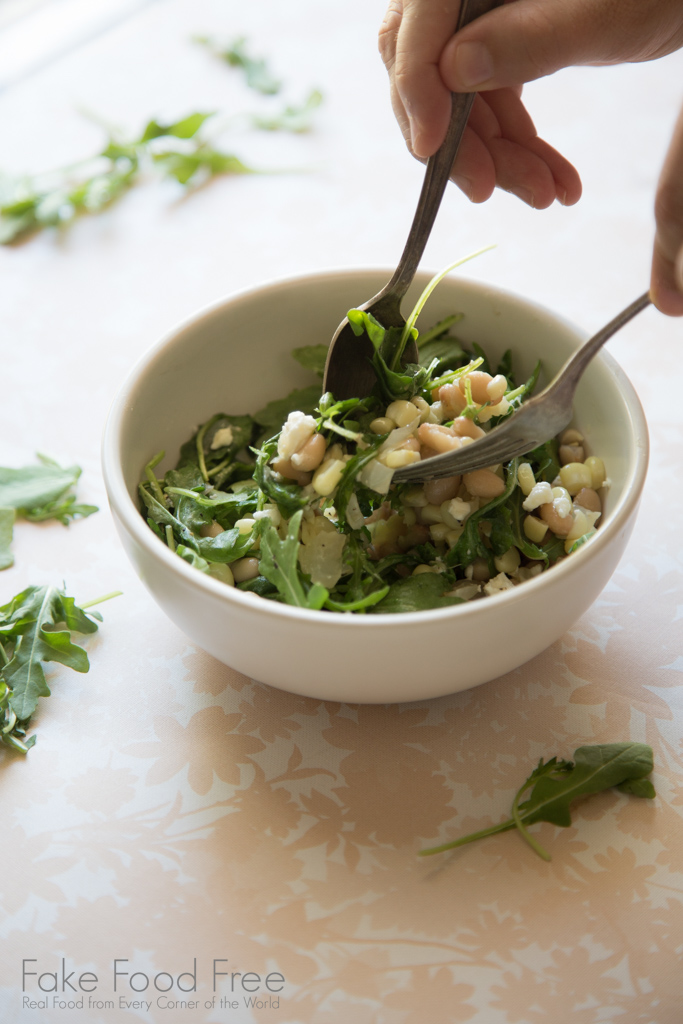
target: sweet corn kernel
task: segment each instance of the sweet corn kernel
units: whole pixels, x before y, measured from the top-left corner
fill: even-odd
[[[345,462],[340,459],[331,459],[324,462],[316,471],[312,480],[312,484],[317,494],[321,496],[328,496],[332,493],[339,483],[345,467]]]
[[[459,527],[456,529],[449,529],[445,537],[446,542],[449,548],[453,547],[458,541],[462,535],[464,531],[464,527]]]
[[[408,426],[410,423],[415,422],[419,419],[420,413],[418,409],[409,401],[403,400],[396,400],[387,407],[386,413],[386,417],[391,419],[400,427]]]
[[[560,469],[560,477],[562,485],[572,496],[576,494],[585,487],[593,487],[591,468],[584,463],[576,462],[569,462]]]
[[[431,566],[427,564],[421,564],[416,566],[412,573],[413,576],[419,575],[427,573],[435,573],[439,571],[435,566]]]
[[[536,483],[533,471],[531,465],[528,463],[520,463],[518,470],[518,483],[520,488],[525,496],[528,496]]]
[[[519,566],[521,560],[519,551],[514,545],[501,556],[494,558],[494,564],[498,571],[507,574],[513,574]]]
[[[571,553],[573,546],[577,544],[577,541],[585,542],[588,539],[594,535],[596,531],[594,529],[590,529],[587,533],[583,534],[580,538],[571,540],[567,539],[565,542],[564,547],[566,554]]]
[[[420,456],[419,452],[405,449],[397,449],[386,453],[383,461],[387,467],[395,469],[412,464],[420,460]]]
[[[576,508],[573,514],[573,524],[571,529],[566,538],[567,541],[575,541],[590,531],[599,517],[599,513],[585,512],[581,509]]]
[[[574,428],[568,428],[560,435],[560,444],[564,445],[575,444],[581,444],[584,440],[584,436],[579,431]]]
[[[449,532],[449,528],[446,524],[439,522],[430,526],[430,534],[434,542],[437,543],[445,542],[447,535]]]
[[[256,524],[255,520],[252,518],[245,518],[239,519],[235,522],[236,529],[237,527],[240,535],[244,535],[250,533],[254,528]]]
[[[423,487],[421,485],[417,485],[408,489],[407,489],[403,496],[403,504],[411,508],[424,507],[429,503],[425,495]]]
[[[384,417],[376,417],[370,424],[370,429],[374,434],[379,435],[387,434],[396,427],[395,421],[386,416]]]
[[[595,456],[591,456],[585,460],[584,465],[589,468],[591,476],[591,482],[588,486],[597,491],[604,484],[606,477],[606,472],[603,460]]]
[[[428,504],[420,509],[420,517],[422,522],[426,525],[441,523],[444,523],[440,506]]]
[[[530,515],[525,517],[523,526],[525,535],[533,544],[542,544],[548,530],[548,525],[536,517]]]

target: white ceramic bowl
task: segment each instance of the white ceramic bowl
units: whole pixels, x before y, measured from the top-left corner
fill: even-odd
[[[247,595],[197,571],[170,551],[150,530],[138,509],[137,487],[144,464],[162,448],[168,453],[159,473],[174,465],[180,445],[197,425],[219,410],[236,415],[250,412],[312,379],[289,355],[293,347],[328,341],[347,309],[373,295],[389,278],[390,270],[323,273],[281,281],[221,301],[188,320],[151,349],[134,368],[113,404],[104,435],[103,464],[110,504],[124,548],[145,585],[168,616],[205,651],[251,677],[295,693],[338,701],[381,703],[423,699],[466,689],[513,670],[557,640],[595,600],[618,564],[633,526],[647,467],[647,430],[640,403],[628,379],[607,352],[596,357],[580,384],[575,403],[575,422],[585,432],[591,452],[604,458],[611,483],[601,524],[593,540],[553,569],[498,596],[450,608],[405,614],[364,616],[303,610]],[[511,346],[517,379],[526,379],[540,355],[547,380],[585,337],[584,333],[549,311],[515,295],[452,276],[438,286],[419,319],[422,330],[454,311],[465,313],[456,331],[465,342],[480,342],[494,361]],[[403,304],[407,311],[430,276],[421,272]]]

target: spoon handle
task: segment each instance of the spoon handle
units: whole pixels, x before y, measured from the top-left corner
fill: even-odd
[[[424,180],[417,207],[405,247],[396,270],[382,294],[385,299],[390,295],[400,302],[411,284],[433,226],[462,138],[476,94],[453,93],[451,117],[445,138],[438,151],[428,160]],[[501,4],[504,0],[463,0],[456,31]]]

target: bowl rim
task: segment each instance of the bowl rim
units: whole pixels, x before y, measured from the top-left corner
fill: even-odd
[[[279,277],[231,293],[207,304],[185,318],[169,330],[137,359],[116,392],[107,415],[102,440],[101,460],[106,491],[111,508],[126,529],[151,557],[159,561],[197,591],[246,611],[255,610],[281,619],[339,628],[383,629],[398,625],[412,626],[457,617],[485,614],[491,600],[467,602],[446,607],[415,612],[356,615],[352,613],[307,609],[268,600],[255,599],[255,595],[229,586],[197,570],[173,553],[151,530],[128,492],[119,455],[119,440],[129,400],[143,375],[163,352],[187,331],[229,306],[257,295],[293,285],[356,277],[365,274],[386,274],[387,280],[393,271],[378,265],[352,268],[329,269]],[[606,366],[621,392],[634,436],[638,438],[621,499],[605,525],[601,525],[589,545],[584,545],[561,563],[518,586],[495,595],[495,607],[502,609],[510,602],[533,596],[543,587],[556,586],[582,570],[586,558],[593,560],[627,524],[638,505],[646,477],[649,455],[649,437],[646,419],[638,395],[624,371],[610,353],[603,348],[595,358]],[[457,282],[476,294],[492,293],[517,303],[569,329],[579,340],[588,337],[588,332],[544,305],[515,292],[464,275],[457,278]],[[427,282],[434,274],[421,268],[414,277]]]

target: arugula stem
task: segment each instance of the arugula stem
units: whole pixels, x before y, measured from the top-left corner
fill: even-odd
[[[443,844],[439,846],[418,851],[418,856],[427,856],[441,853],[468,844],[477,840],[497,833],[511,830],[515,827],[515,823],[511,818],[509,820],[467,835],[456,840]]]
[[[431,294],[442,279],[453,270],[472,259],[495,247],[494,245],[488,245],[460,259],[449,265],[431,279],[420,296],[404,327],[398,348],[399,356],[403,351],[417,319],[419,315]]]
[[[431,341],[437,339],[442,335],[456,322],[460,321],[463,317],[463,313],[457,313],[448,316],[428,330],[420,334],[416,342],[418,350]]]
[[[123,592],[119,591],[113,591],[95,599],[80,604],[80,606],[83,610],[93,606],[104,602],[119,596],[122,596]]]
[[[171,551],[174,552],[176,551],[176,547],[174,535],[172,526],[168,523],[165,528],[166,538],[167,544]]]
[[[233,461],[232,456],[227,456],[225,459],[212,469],[207,472],[207,480],[217,475]]]
[[[551,856],[526,829],[519,811],[519,802],[521,797],[527,789],[534,785],[537,780],[534,779],[526,781],[516,794],[512,804],[511,812],[514,823],[520,833],[524,839],[541,858],[548,862],[551,861]]]
[[[203,425],[198,432],[196,440],[196,449],[198,458],[199,468],[205,483],[209,483],[209,478],[205,460],[203,446],[204,438],[209,428],[221,418],[221,414],[216,414]]]
[[[0,645],[0,661],[2,664],[2,668],[8,665],[10,660],[6,653],[6,652],[1,642]]]
[[[164,495],[159,482],[154,471],[155,467],[162,461],[165,456],[165,451],[161,450],[145,467],[145,475],[153,490],[158,500],[162,506],[166,507]]]
[[[451,383],[463,376],[470,373],[481,366],[484,361],[480,356],[479,358],[472,360],[464,366],[449,372],[429,383],[430,390],[434,390],[444,384]]]

